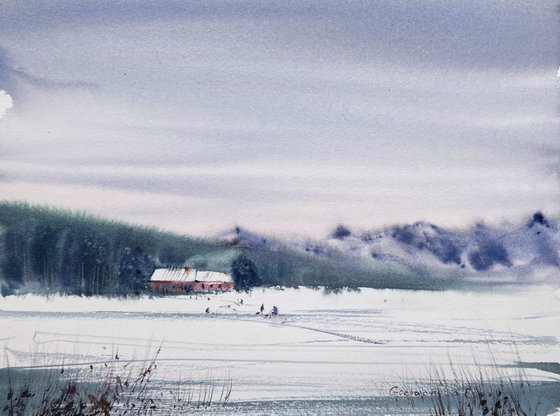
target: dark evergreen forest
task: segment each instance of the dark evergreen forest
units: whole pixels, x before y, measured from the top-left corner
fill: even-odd
[[[156,266],[182,266],[190,256],[209,254],[221,249],[214,243],[200,239],[182,236],[148,227],[137,226],[98,218],[88,214],[17,203],[0,203],[0,271],[4,281],[2,290],[7,293],[22,287],[47,292],[51,291],[72,294],[126,294],[137,293],[145,289],[147,280]]]

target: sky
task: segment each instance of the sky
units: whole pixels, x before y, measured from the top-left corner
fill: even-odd
[[[538,209],[556,216],[560,207],[559,72],[560,59],[559,6],[555,1],[481,0],[278,1],[10,0],[2,1],[0,17],[0,156],[0,199],[25,201],[82,210],[108,217],[201,236],[211,236],[238,225],[260,232],[286,235],[324,236],[338,223],[365,229],[424,220],[451,227],[465,227],[477,221],[495,222],[523,219]]]

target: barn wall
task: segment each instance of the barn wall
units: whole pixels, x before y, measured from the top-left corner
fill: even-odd
[[[191,291],[203,292],[224,291],[229,291],[233,289],[233,282],[183,282],[161,281],[151,281],[149,287],[150,291],[157,292],[185,293]]]

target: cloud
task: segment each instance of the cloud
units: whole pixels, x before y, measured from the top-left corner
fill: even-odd
[[[0,90],[0,118],[2,118],[8,109],[9,110],[13,106],[13,102],[10,95],[5,91],[4,90]]]
[[[27,96],[32,89],[37,89],[53,91],[62,90],[77,90],[81,89],[88,90],[97,90],[99,86],[95,83],[76,80],[59,80],[38,76],[31,73],[25,69],[14,64],[13,57],[5,47],[0,46],[0,89],[9,96],[13,107],[13,101],[25,101]]]

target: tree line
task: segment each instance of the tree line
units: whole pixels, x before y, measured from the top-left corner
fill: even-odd
[[[182,266],[188,257],[213,252],[218,249],[214,243],[200,239],[182,236],[152,228],[132,225],[98,218],[88,214],[25,204],[0,202],[0,273],[3,281],[2,286],[3,293],[9,293],[21,287],[40,291],[90,295],[105,294],[126,294],[137,293],[145,289],[147,281],[156,266]]]
[[[138,226],[100,218],[84,213],[20,203],[0,202],[0,290],[3,295],[24,290],[45,293],[54,292],[83,295],[119,295],[136,294],[146,290],[148,281],[155,267],[181,267],[187,264],[194,268],[231,273],[237,288],[243,290],[256,286],[323,286],[331,288],[352,287],[400,288],[415,289],[442,287],[443,282],[420,270],[411,270],[401,265],[381,262],[374,263],[335,252],[327,256],[298,251],[288,245],[280,245],[273,248],[246,248],[220,241],[180,235],[150,227]]]

